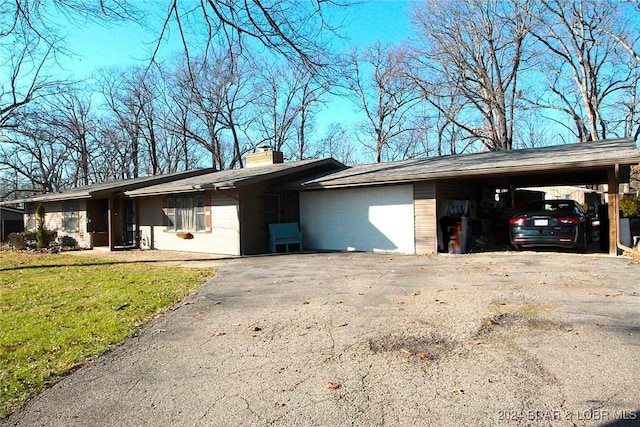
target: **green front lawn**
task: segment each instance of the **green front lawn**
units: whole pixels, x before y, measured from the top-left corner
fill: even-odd
[[[129,263],[67,255],[49,255],[0,252],[0,418],[5,417],[45,387],[52,384],[74,368],[118,345],[138,330],[145,322],[158,315],[191,292],[213,274],[215,270],[152,266],[141,263]]]

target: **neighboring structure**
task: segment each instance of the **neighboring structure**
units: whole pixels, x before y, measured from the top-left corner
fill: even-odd
[[[7,237],[10,233],[24,231],[24,211],[21,209],[0,206],[0,243],[6,241]]]
[[[599,190],[576,186],[558,185],[560,186],[536,187],[528,187],[527,190],[541,192],[545,199],[568,199],[575,200],[581,204],[589,204],[593,203],[593,199],[599,194]]]
[[[102,184],[25,200],[29,213],[41,202],[47,212],[47,226],[73,236],[84,247],[106,246],[111,250],[132,247],[238,255],[266,253],[268,249],[268,223],[299,222],[305,250],[351,250],[427,254],[454,248],[463,252],[467,245],[507,242],[507,221],[514,211],[518,188],[564,185],[606,185],[610,188],[608,216],[616,219],[608,222],[609,252],[616,253],[617,229],[617,195],[620,182],[628,182],[630,166],[640,163],[640,150],[632,140],[621,139],[531,149],[456,155],[347,167],[332,159],[311,160],[283,163],[279,152],[260,152],[248,156],[246,169],[220,171],[202,170]],[[32,229],[31,215],[26,214],[27,227]]]

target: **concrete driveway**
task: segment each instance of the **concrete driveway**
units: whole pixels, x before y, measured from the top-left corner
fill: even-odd
[[[124,345],[74,373],[27,404],[25,408],[0,424],[27,426],[181,426],[347,425],[368,426],[617,425],[639,425],[640,421],[640,265],[637,261],[609,256],[526,252],[518,253],[492,253],[455,256],[406,256],[356,253],[298,254],[215,260],[197,256],[166,259],[162,262],[216,266],[220,272],[169,313],[151,324]],[[165,253],[145,254],[162,258]]]

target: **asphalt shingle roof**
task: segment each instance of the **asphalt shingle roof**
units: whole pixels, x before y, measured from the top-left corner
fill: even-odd
[[[160,175],[156,175],[119,180],[106,181],[76,188],[61,192],[55,193],[49,193],[19,200],[14,200],[6,203],[31,202],[69,200],[83,199],[124,192],[128,190],[169,180],[181,179],[179,178],[212,172],[212,169],[197,169],[193,170]]]
[[[640,163],[640,149],[633,140],[627,139],[612,140],[570,144],[528,149],[486,152],[425,158],[394,162],[359,165],[312,179],[302,181],[298,183],[298,188],[324,188],[389,183],[397,183],[452,178],[457,178],[534,171],[562,171],[570,169],[606,167],[617,163],[626,165]]]
[[[213,172],[197,176],[155,185],[147,186],[125,192],[126,196],[135,197],[205,190],[210,189],[232,189],[306,170],[318,167],[325,167],[333,169],[344,168],[342,164],[331,158],[325,158],[284,163]]]

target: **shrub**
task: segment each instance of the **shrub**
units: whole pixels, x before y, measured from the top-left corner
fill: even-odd
[[[14,250],[21,250],[30,249],[34,247],[36,238],[35,232],[31,231],[27,231],[23,232],[14,232],[9,234],[7,240],[8,246]]]
[[[75,248],[79,245],[76,239],[72,237],[67,235],[63,235],[58,238],[58,245],[64,248]]]
[[[640,216],[640,199],[636,197],[631,197],[627,196],[620,199],[619,204],[620,209],[623,217],[635,217]]]
[[[48,248],[51,243],[55,240],[57,236],[57,232],[53,231],[47,229],[45,225],[45,210],[43,205],[39,204],[35,211],[36,217],[36,230],[35,234],[36,238],[36,245],[37,249],[41,249]]]

